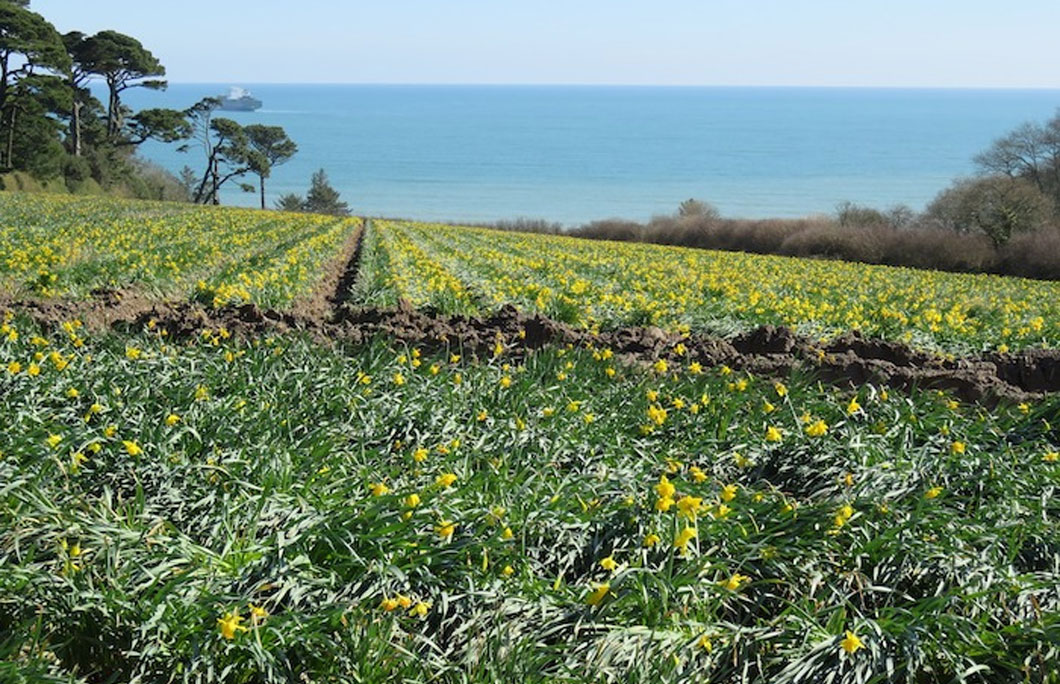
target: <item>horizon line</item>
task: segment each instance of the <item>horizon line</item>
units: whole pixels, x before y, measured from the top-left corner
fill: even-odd
[[[539,87],[660,88],[687,89],[718,88],[776,89],[891,90],[943,90],[966,91],[989,90],[1028,91],[1060,91],[1060,85],[1051,86],[947,85],[859,85],[767,84],[678,84],[569,82],[411,82],[355,81],[231,81],[169,80],[170,85],[230,85],[237,82],[250,85],[317,86],[373,86],[396,87]]]

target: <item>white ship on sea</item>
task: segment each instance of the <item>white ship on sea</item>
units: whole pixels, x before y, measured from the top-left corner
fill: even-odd
[[[263,104],[261,100],[254,98],[250,92],[240,87],[231,87],[228,94],[220,97],[221,102],[220,109],[227,111],[255,111],[260,108]]]

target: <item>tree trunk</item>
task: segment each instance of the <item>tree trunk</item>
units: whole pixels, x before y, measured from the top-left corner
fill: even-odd
[[[82,154],[81,119],[81,111],[83,107],[83,103],[76,100],[76,94],[72,109],[71,129],[73,148],[73,155],[79,158]]]
[[[2,132],[4,110],[6,103],[8,87],[9,65],[9,53],[5,52],[0,55],[0,132]],[[11,168],[10,159],[0,159],[0,168]]]
[[[116,135],[119,129],[120,105],[119,93],[117,83],[108,78],[107,83],[109,91],[107,122],[107,133],[108,139],[113,139]]]
[[[2,110],[6,103],[6,98],[8,86],[8,55],[5,53],[0,56],[0,110]]]
[[[111,127],[110,134],[112,138],[116,136],[119,129],[120,107],[120,101],[116,91],[113,96],[112,106],[113,114],[111,120]]]
[[[14,143],[17,121],[18,106],[12,106],[11,111],[9,125],[7,146],[6,155],[7,167],[14,169]]]
[[[265,186],[264,175],[259,175],[260,197],[261,209],[264,210],[266,209],[265,198]]]
[[[207,194],[207,188],[208,188],[215,169],[215,159],[212,151],[208,158],[207,166],[202,179],[193,197],[193,202],[197,204],[204,204],[208,203],[209,197]]]
[[[218,167],[219,163],[216,157],[213,162],[212,177],[211,200],[211,204],[215,205],[219,205],[219,189],[221,182],[219,178],[219,172]]]
[[[13,161],[13,152],[14,136],[16,123],[17,107],[12,107],[11,112],[8,135],[6,158],[7,168],[14,168]]]

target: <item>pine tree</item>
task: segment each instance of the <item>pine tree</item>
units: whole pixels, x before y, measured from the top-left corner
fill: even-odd
[[[324,170],[320,169],[312,175],[311,186],[307,194],[304,205],[306,211],[312,213],[330,214],[340,216],[348,216],[350,211],[347,203],[340,201],[339,192],[331,186]]]
[[[300,212],[304,211],[305,205],[305,200],[300,196],[294,193],[288,193],[280,196],[275,203],[275,208],[280,211],[293,212]]]

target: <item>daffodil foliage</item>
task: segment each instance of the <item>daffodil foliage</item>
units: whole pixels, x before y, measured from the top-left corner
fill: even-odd
[[[776,381],[675,363],[652,367],[624,365],[606,349],[548,348],[518,359],[501,339],[499,355],[477,362],[458,347],[437,352],[378,344],[343,349],[289,336],[242,340],[215,329],[178,344],[152,332],[94,335],[72,322],[49,334],[11,317],[0,332],[0,679],[18,681],[343,681],[643,681],[854,682],[1055,681],[1060,631],[1060,398],[988,411],[933,392],[902,395],[871,386],[837,390],[800,377]]]
[[[429,304],[451,312],[490,312],[504,302],[587,327],[653,323],[674,329],[715,329],[724,332],[740,325],[785,324],[822,337],[853,329],[922,346],[955,350],[1001,349],[1060,345],[1060,284],[989,275],[956,274],[842,262],[702,250],[633,243],[618,243],[407,222],[375,221],[378,232],[367,251],[375,268],[376,301],[392,303],[402,297],[417,305]]]
[[[361,220],[168,203],[5,193],[0,196],[0,290],[7,294],[45,296],[82,296],[96,288],[132,288],[154,295],[179,298],[193,297],[211,306],[248,302],[283,307],[301,295],[308,294],[319,279],[321,266],[338,256],[339,250],[360,224]]]

